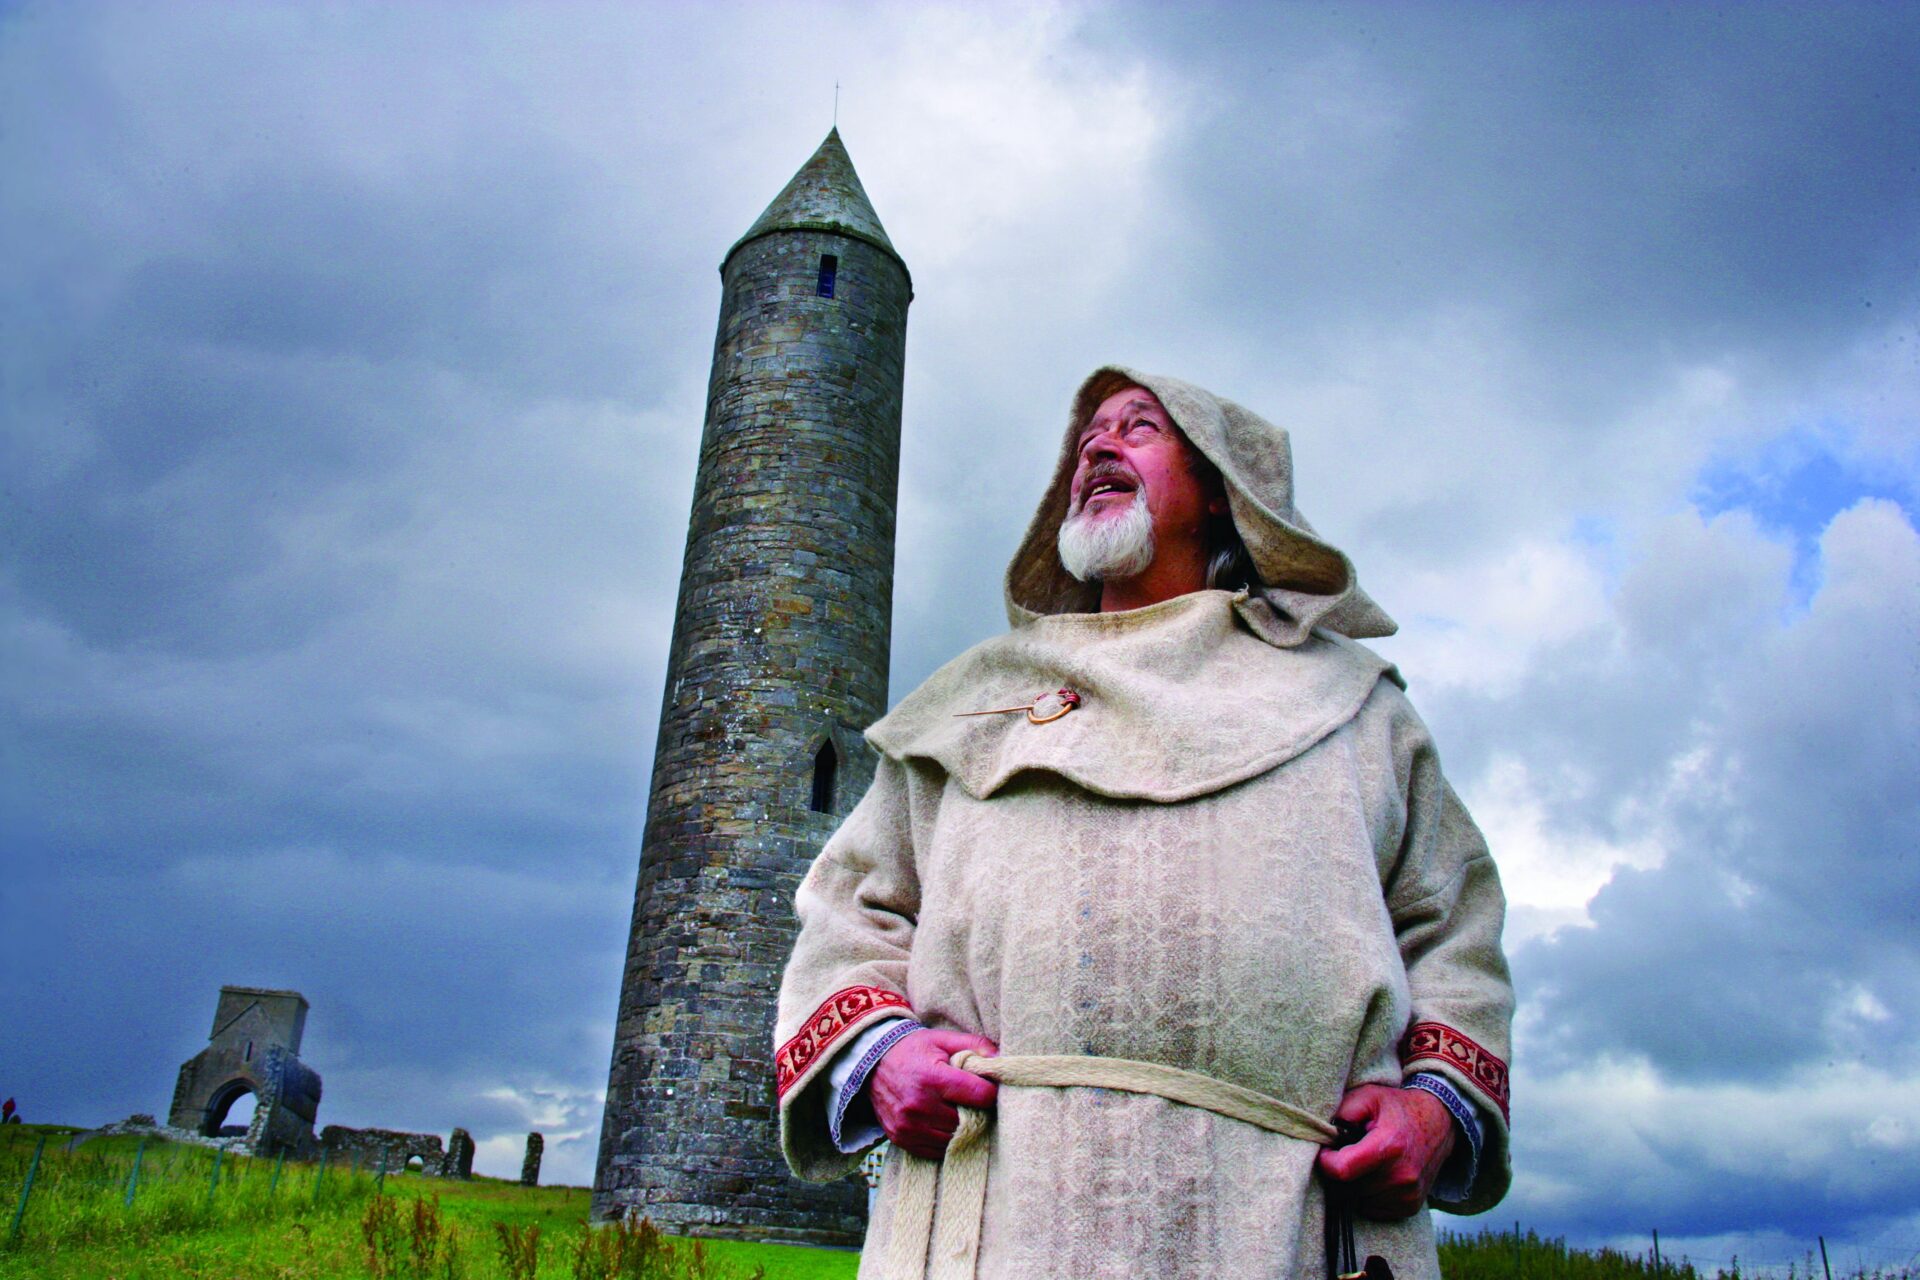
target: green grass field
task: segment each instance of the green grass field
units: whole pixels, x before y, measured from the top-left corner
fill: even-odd
[[[564,1187],[529,1188],[484,1178],[463,1182],[334,1166],[220,1157],[207,1148],[120,1136],[92,1139],[71,1153],[64,1148],[75,1130],[53,1126],[0,1126],[0,1280],[586,1280],[853,1280],[858,1256],[849,1252],[721,1241],[661,1241],[648,1231],[587,1228],[588,1191]],[[1457,1280],[1740,1280],[1740,1269],[1706,1271],[1670,1260],[1657,1272],[1647,1256],[1570,1250],[1563,1243],[1515,1230],[1446,1237],[1440,1250],[1443,1272]],[[10,1228],[39,1138],[47,1138],[17,1235]],[[1911,1270],[1845,1273],[1846,1280],[1920,1280]],[[1811,1258],[1794,1276],[1808,1280],[1819,1275]]]
[[[126,1136],[95,1138],[71,1153],[64,1149],[75,1129],[11,1124],[0,1132],[0,1280],[217,1280],[596,1280],[746,1280],[760,1270],[767,1280],[852,1280],[858,1257],[850,1252],[720,1241],[670,1243],[668,1259],[640,1248],[609,1258],[617,1233],[587,1230],[588,1193],[584,1188],[528,1187],[482,1178],[466,1182],[293,1162],[252,1160],[221,1156],[217,1179],[213,1150]],[[17,1237],[10,1228],[37,1140],[47,1137]]]

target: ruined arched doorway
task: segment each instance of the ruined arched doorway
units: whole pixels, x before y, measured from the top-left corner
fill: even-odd
[[[169,1125],[210,1137],[225,1131],[241,1138],[255,1155],[272,1155],[280,1151],[307,1152],[314,1144],[313,1123],[322,1092],[319,1075],[296,1058],[308,1005],[297,992],[223,985],[207,1047],[182,1065],[169,1111]]]
[[[256,1097],[253,1083],[243,1078],[230,1081],[218,1087],[211,1096],[200,1131],[204,1137],[245,1136],[253,1119]]]

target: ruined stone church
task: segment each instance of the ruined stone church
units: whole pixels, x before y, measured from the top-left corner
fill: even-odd
[[[836,128],[721,261],[722,296],[592,1199],[596,1219],[642,1214],[672,1232],[856,1246],[864,1233],[865,1187],[855,1179],[819,1186],[793,1180],[779,1155],[771,1037],[778,980],[796,931],[791,899],[812,857],[869,784],[875,764],[860,732],[886,711],[905,330],[912,290],[909,272],[870,204]]]

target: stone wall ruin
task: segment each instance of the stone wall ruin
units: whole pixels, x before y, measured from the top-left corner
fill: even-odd
[[[438,1135],[370,1128],[360,1130],[330,1124],[321,1131],[319,1144],[331,1163],[355,1162],[360,1168],[379,1169],[384,1158],[387,1172],[397,1173],[410,1167],[410,1160],[420,1159],[419,1171],[430,1176],[444,1176],[447,1154]]]

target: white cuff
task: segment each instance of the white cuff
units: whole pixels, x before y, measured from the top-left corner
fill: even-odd
[[[856,1094],[866,1084],[866,1073],[856,1074],[872,1049],[891,1032],[911,1019],[903,1017],[892,1017],[878,1021],[866,1028],[852,1041],[836,1053],[828,1069],[828,1087],[825,1098],[830,1134],[837,1149],[845,1153],[858,1152],[886,1136],[876,1119],[848,1122],[849,1088]]]

